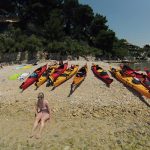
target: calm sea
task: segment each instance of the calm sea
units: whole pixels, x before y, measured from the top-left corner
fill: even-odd
[[[142,71],[145,69],[143,68],[148,68],[150,71],[150,62],[140,62],[138,63],[131,63],[130,66],[132,69],[140,69]]]

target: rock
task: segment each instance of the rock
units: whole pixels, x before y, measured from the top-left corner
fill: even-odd
[[[93,113],[92,116],[96,118],[99,118],[99,115],[97,113]]]
[[[120,140],[119,140],[117,140],[117,144],[119,144],[120,146],[121,142]]]
[[[69,150],[70,148],[70,146],[65,146],[63,150]]]

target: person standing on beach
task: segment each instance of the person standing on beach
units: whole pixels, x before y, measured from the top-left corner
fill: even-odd
[[[32,131],[30,138],[32,138],[34,135],[34,133],[36,129],[38,126],[39,124],[40,126],[39,133],[37,133],[36,138],[40,138],[41,136],[42,131],[44,127],[45,122],[49,119],[50,119],[50,111],[49,107],[48,102],[47,100],[44,100],[44,93],[40,92],[38,95],[38,99],[36,104],[35,107],[36,111],[35,109],[36,113],[35,116],[36,116]]]

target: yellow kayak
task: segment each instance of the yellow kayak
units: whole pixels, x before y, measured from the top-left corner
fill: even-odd
[[[142,95],[143,95],[148,98],[150,98],[150,91],[144,86],[140,83],[137,83],[133,80],[136,78],[130,77],[126,77],[122,76],[120,72],[122,70],[118,69],[111,68],[111,73],[119,80],[125,84],[132,88],[138,92]]]
[[[53,85],[55,86],[53,87],[56,87],[63,83],[69,79],[74,75],[77,73],[79,66],[77,65],[73,65],[69,68],[62,74],[57,78]]]
[[[87,66],[86,64],[85,66],[81,67],[74,78],[73,81],[72,85],[77,85],[81,83],[85,78],[87,74],[87,69],[88,71]]]
[[[49,74],[50,76],[53,72],[54,74],[55,69],[59,66],[57,65],[51,65],[53,66],[49,66],[48,68],[38,80],[35,84],[36,87],[38,88],[39,87],[47,81]]]

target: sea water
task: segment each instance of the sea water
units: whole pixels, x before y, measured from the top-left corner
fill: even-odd
[[[144,71],[145,67],[146,68],[150,70],[150,61],[148,62],[149,61],[145,62],[147,61],[143,62],[133,63],[129,65],[132,69]]]

